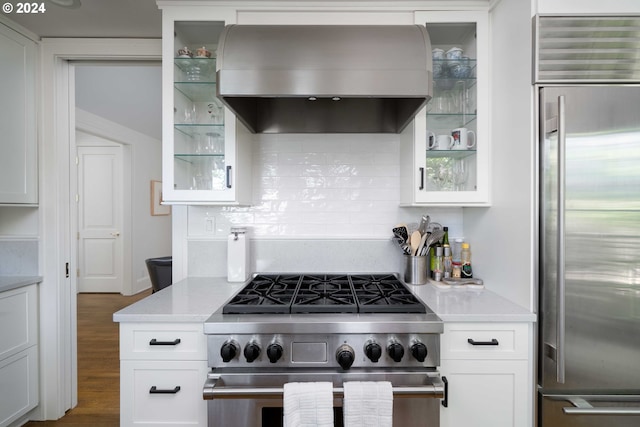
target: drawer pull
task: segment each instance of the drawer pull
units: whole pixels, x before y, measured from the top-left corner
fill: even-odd
[[[471,338],[467,340],[469,344],[476,346],[498,346],[499,344],[498,340],[494,338],[495,339],[491,339],[491,341],[476,341]]]
[[[444,384],[444,400],[441,401],[442,406],[444,407],[448,407],[448,381],[446,377],[447,376],[442,376],[442,378],[441,379]]]
[[[149,343],[149,345],[154,346],[169,346],[169,345],[173,346],[178,345],[181,341],[180,337],[175,339],[176,340],[170,341],[157,341],[154,337]]]
[[[159,389],[155,386],[152,386],[149,391],[150,394],[175,394],[179,392],[181,388],[180,386],[177,386],[172,389]]]

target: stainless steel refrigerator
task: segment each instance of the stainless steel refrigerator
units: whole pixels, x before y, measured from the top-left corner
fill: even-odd
[[[640,87],[631,85],[597,86],[585,86],[539,87],[539,178],[540,238],[538,376],[538,425],[543,427],[640,426]]]

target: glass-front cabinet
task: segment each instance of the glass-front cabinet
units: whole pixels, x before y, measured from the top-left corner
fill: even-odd
[[[486,12],[453,11],[449,12],[415,12],[416,23],[426,26],[432,44],[433,80],[433,97],[401,136],[402,180],[401,201],[402,205],[418,205],[485,206],[489,204],[489,168],[490,140],[488,128],[488,18]]]
[[[202,19],[206,14],[194,12],[194,20],[172,14],[170,10],[163,10],[163,124],[163,200],[167,203],[210,204],[249,204],[251,193],[250,162],[251,158],[250,135],[216,96],[216,50],[219,37],[227,23],[225,19]],[[177,15],[185,14],[178,10]]]

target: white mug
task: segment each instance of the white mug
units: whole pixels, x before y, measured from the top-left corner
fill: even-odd
[[[454,138],[450,135],[442,134],[436,136],[436,143],[434,149],[437,150],[448,150],[452,149],[454,142]]]
[[[476,140],[474,132],[465,128],[457,128],[452,130],[451,134],[453,141],[453,145],[452,149],[457,150],[466,150],[471,148],[475,146]],[[469,138],[469,134],[473,134],[473,138]]]
[[[427,130],[426,135],[427,149],[430,150],[434,149],[436,146],[436,135],[434,132]]]

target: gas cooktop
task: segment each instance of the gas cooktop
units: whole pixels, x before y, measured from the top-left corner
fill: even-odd
[[[279,314],[302,313],[426,313],[426,308],[396,276],[392,274],[258,274],[244,288],[223,307],[223,314],[259,314],[272,313]]]

